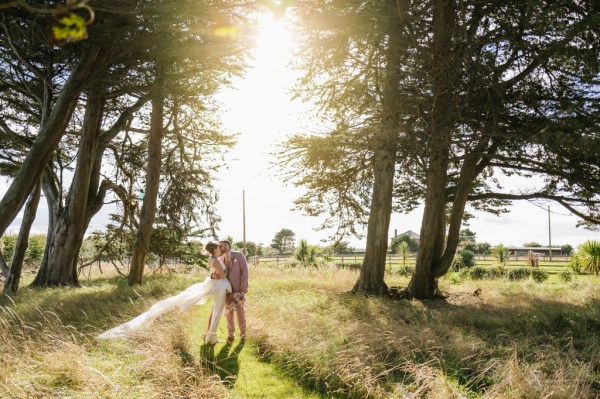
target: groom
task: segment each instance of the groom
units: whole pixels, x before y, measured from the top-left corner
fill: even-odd
[[[223,254],[220,258],[227,268],[227,277],[231,283],[233,292],[227,295],[226,302],[226,315],[228,334],[228,341],[233,341],[235,329],[234,320],[234,312],[237,313],[238,325],[240,332],[240,336],[243,341],[246,337],[246,321],[244,305],[245,300],[244,297],[248,290],[248,268],[246,259],[243,253],[231,250],[231,243],[227,240],[221,240],[219,244],[220,249]]]

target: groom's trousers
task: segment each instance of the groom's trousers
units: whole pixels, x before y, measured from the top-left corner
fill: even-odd
[[[217,332],[218,326],[224,310],[226,299],[226,295],[215,295],[212,313],[211,323],[208,331],[206,335],[206,341],[217,341]]]
[[[234,313],[237,313],[238,326],[240,331],[240,336],[245,339],[246,335],[246,321],[244,305],[238,306],[236,310],[232,303],[228,307],[226,316],[228,332],[228,337],[233,339],[235,331],[234,317]]]

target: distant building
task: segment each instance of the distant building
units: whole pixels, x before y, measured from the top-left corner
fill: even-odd
[[[546,247],[508,247],[512,255],[521,256],[527,256],[530,251],[536,254],[541,254],[539,255],[546,256],[553,255],[558,256],[562,255],[561,247],[552,247],[550,255],[550,248]]]
[[[395,229],[393,238],[400,236],[409,236],[414,239],[418,242],[420,241],[420,235],[415,232],[411,230],[405,231],[404,233],[398,234],[397,229]]]

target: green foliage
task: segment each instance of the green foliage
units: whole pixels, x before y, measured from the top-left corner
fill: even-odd
[[[545,271],[537,268],[532,270],[531,271],[531,278],[537,283],[541,283],[545,281],[549,278],[549,274]]]
[[[335,243],[330,246],[332,253],[337,254],[341,254],[350,253],[354,252],[355,248],[350,246],[351,245],[347,242],[343,241],[336,241]]]
[[[42,259],[44,254],[46,243],[46,235],[37,234],[29,236],[29,241],[25,260],[31,262],[40,262]]]
[[[584,270],[596,275],[600,274],[600,241],[596,240],[587,240],[582,244],[578,247],[578,251],[576,255],[577,261],[580,263]]]
[[[525,247],[541,247],[541,244],[537,242],[529,242],[522,245]]]
[[[457,253],[461,256],[462,260],[463,267],[473,267],[475,264],[475,255],[473,251],[466,249],[461,250]]]
[[[451,269],[454,271],[459,271],[464,268],[469,268],[475,266],[475,256],[473,252],[467,249],[463,249],[455,254],[452,262]]]
[[[308,245],[306,240],[302,239],[300,242],[299,247],[296,253],[295,258],[300,262],[305,265],[316,266],[317,264],[317,259],[318,249],[317,247]]]
[[[398,269],[397,270],[397,274],[404,277],[411,277],[414,273],[415,269],[413,266],[409,266],[405,265],[406,266],[402,266]]]
[[[398,246],[397,251],[397,255],[398,253],[401,257],[403,266],[406,266],[407,264],[408,257],[412,254],[412,252],[409,247],[409,243],[406,241],[401,241]]]
[[[583,265],[576,254],[573,254],[567,264],[568,268],[569,266],[575,274],[580,275],[584,273],[584,269]]]
[[[463,278],[469,278],[473,280],[479,280],[483,279],[490,278],[489,272],[489,268],[481,266],[476,266],[471,268],[465,268],[460,271],[460,276]]]
[[[475,242],[471,241],[461,241],[458,246],[460,248],[471,251],[471,252],[475,253],[477,249],[477,245]]]
[[[476,233],[467,228],[460,230],[459,235],[460,241],[464,242],[468,242],[475,243],[476,241]]]
[[[361,263],[336,263],[334,266],[340,269],[359,270],[361,269],[362,265]]]
[[[10,262],[13,257],[15,249],[17,239],[17,235],[4,235],[0,238],[0,242],[3,254],[7,262]]]
[[[271,247],[277,250],[279,254],[287,253],[292,251],[294,243],[295,237],[295,233],[290,229],[284,228],[275,234],[271,244]]]
[[[571,282],[573,279],[573,272],[569,270],[562,270],[558,275],[559,279],[564,282]]]
[[[498,279],[503,278],[506,276],[507,272],[507,268],[503,266],[495,266],[488,269],[488,277],[491,279]]]
[[[569,244],[565,244],[560,247],[561,251],[562,254],[565,255],[569,256],[573,254],[574,248]]]
[[[475,253],[483,255],[487,255],[491,253],[491,248],[492,248],[491,244],[487,243],[488,242],[484,242],[482,243],[477,243]]]
[[[246,241],[246,256],[255,256],[259,255],[258,252],[259,248],[257,244],[251,241]],[[243,249],[244,245],[243,241],[238,241],[233,244],[234,249],[242,251],[241,250]],[[261,251],[262,253],[262,249],[261,247]]]
[[[416,253],[418,250],[418,241],[411,236],[407,234],[402,234],[391,239],[390,248],[393,253],[399,253],[399,247],[402,242],[407,242],[408,250],[412,253]]]
[[[500,265],[506,265],[508,258],[510,254],[510,250],[502,244],[500,244],[493,248],[492,247],[491,253],[495,258]]]
[[[532,272],[532,269],[529,268],[509,268],[506,275],[509,280],[524,280],[528,279]]]

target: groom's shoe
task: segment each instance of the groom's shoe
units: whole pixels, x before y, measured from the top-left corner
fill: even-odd
[[[233,342],[235,338],[233,337],[228,337],[227,340],[227,342],[231,343],[232,342]]]

